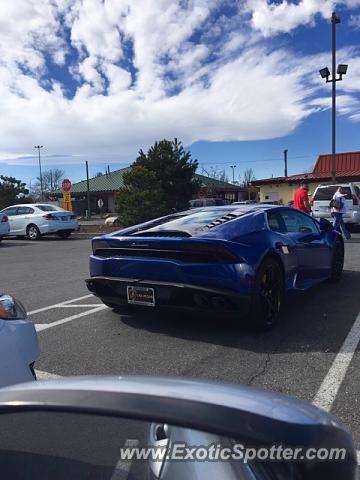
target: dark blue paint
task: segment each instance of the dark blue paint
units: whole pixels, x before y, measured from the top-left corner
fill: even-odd
[[[307,289],[329,277],[333,250],[338,233],[333,230],[316,234],[303,233],[287,234],[275,232],[269,229],[267,222],[267,212],[288,207],[268,206],[229,206],[227,211],[244,214],[217,226],[203,230],[189,238],[135,237],[130,234],[151,228],[151,222],[121,230],[112,234],[95,238],[105,240],[113,247],[125,247],[135,243],[144,246],[167,249],[177,248],[185,244],[206,244],[210,246],[221,245],[239,256],[239,261],[210,263],[183,263],[178,260],[134,257],[110,258],[90,257],[90,273],[92,277],[100,276],[170,282],[221,289],[233,293],[250,296],[253,282],[260,264],[267,255],[275,255],[282,263],[285,279],[285,293]],[[287,245],[288,253],[282,251],[282,245]],[[225,207],[215,207],[222,211]],[[187,214],[194,213],[191,209]]]

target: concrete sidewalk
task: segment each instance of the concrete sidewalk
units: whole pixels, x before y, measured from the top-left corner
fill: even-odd
[[[82,225],[91,226],[105,225],[105,219],[99,218],[93,218],[90,220],[83,220],[85,219],[79,220],[79,225],[82,226]]]

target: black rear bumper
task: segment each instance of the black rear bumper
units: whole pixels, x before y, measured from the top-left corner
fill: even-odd
[[[250,297],[234,292],[224,290],[192,285],[146,280],[106,277],[93,277],[85,280],[88,290],[108,304],[120,307],[128,304],[127,297],[127,286],[133,286],[150,287],[155,289],[155,307],[170,307],[200,310],[207,310],[211,311],[218,310],[247,314],[250,306]]]

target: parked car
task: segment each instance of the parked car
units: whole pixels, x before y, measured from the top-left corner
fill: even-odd
[[[344,216],[344,221],[349,224],[360,225],[360,189],[355,183],[340,183],[339,184],[327,185],[319,185],[315,190],[310,202],[312,207],[312,214],[315,219],[324,218],[331,219],[331,209],[329,204],[339,186],[342,186],[345,192],[345,196],[347,212]]]
[[[72,232],[79,229],[78,221],[74,213],[49,204],[35,203],[37,204],[30,204],[16,205],[8,207],[0,212],[8,217],[10,225],[10,231],[9,235],[18,236],[26,236],[31,240],[38,240],[44,235],[56,234],[62,238],[68,238]]]
[[[19,301],[8,295],[4,294],[0,294],[0,387],[32,380],[36,379],[34,364],[38,358],[40,352],[37,334],[33,322],[27,319],[27,314],[25,309]]]
[[[219,206],[231,204],[229,200],[227,200],[219,198],[198,198],[200,199],[196,199],[190,200],[189,205],[190,203],[190,208],[196,208],[210,206]]]
[[[93,239],[92,244],[93,253],[90,258],[90,277],[86,282],[89,290],[96,295],[107,305],[119,310],[125,305],[156,307],[165,306],[178,306],[203,310],[233,313],[240,317],[247,315],[251,326],[259,330],[271,328],[276,324],[285,294],[294,291],[306,290],[325,279],[339,280],[342,273],[344,258],[344,246],[342,236],[332,228],[332,224],[323,218],[319,223],[308,215],[291,208],[266,205],[244,205],[236,206],[210,207],[178,213]]]
[[[356,480],[358,470],[354,439],[341,423],[332,415],[305,402],[277,393],[247,386],[175,378],[91,376],[62,379],[14,386],[0,390],[0,444],[1,478],[15,480],[121,479],[174,480],[319,480]]]
[[[4,237],[8,235],[10,231],[10,226],[7,215],[4,215],[6,214],[0,212],[0,242],[2,241]]]
[[[255,204],[257,203],[256,200],[243,200],[245,201],[241,201],[233,202],[232,205],[240,205]]]

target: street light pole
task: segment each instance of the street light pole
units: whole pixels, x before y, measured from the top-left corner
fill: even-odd
[[[232,168],[232,175],[233,179],[232,183],[234,184],[234,171],[236,167],[236,165],[231,165],[230,168]]]
[[[326,83],[332,83],[332,146],[331,169],[331,173],[332,181],[336,183],[336,82],[342,80],[342,78],[347,72],[348,65],[343,64],[339,64],[336,70],[336,25],[340,23],[340,19],[334,11],[331,18],[332,28],[332,70],[331,74],[327,67],[321,69],[320,74],[323,79],[326,79]],[[339,77],[336,77],[338,73]]]
[[[38,161],[39,165],[40,179],[41,197],[42,202],[43,200],[43,184],[42,173],[41,164],[40,149],[44,147],[42,145],[38,145],[34,147],[34,148],[38,150]]]
[[[340,18],[336,16],[334,11],[331,18],[332,26],[332,154],[331,169],[332,181],[336,183],[336,24],[340,22]]]

